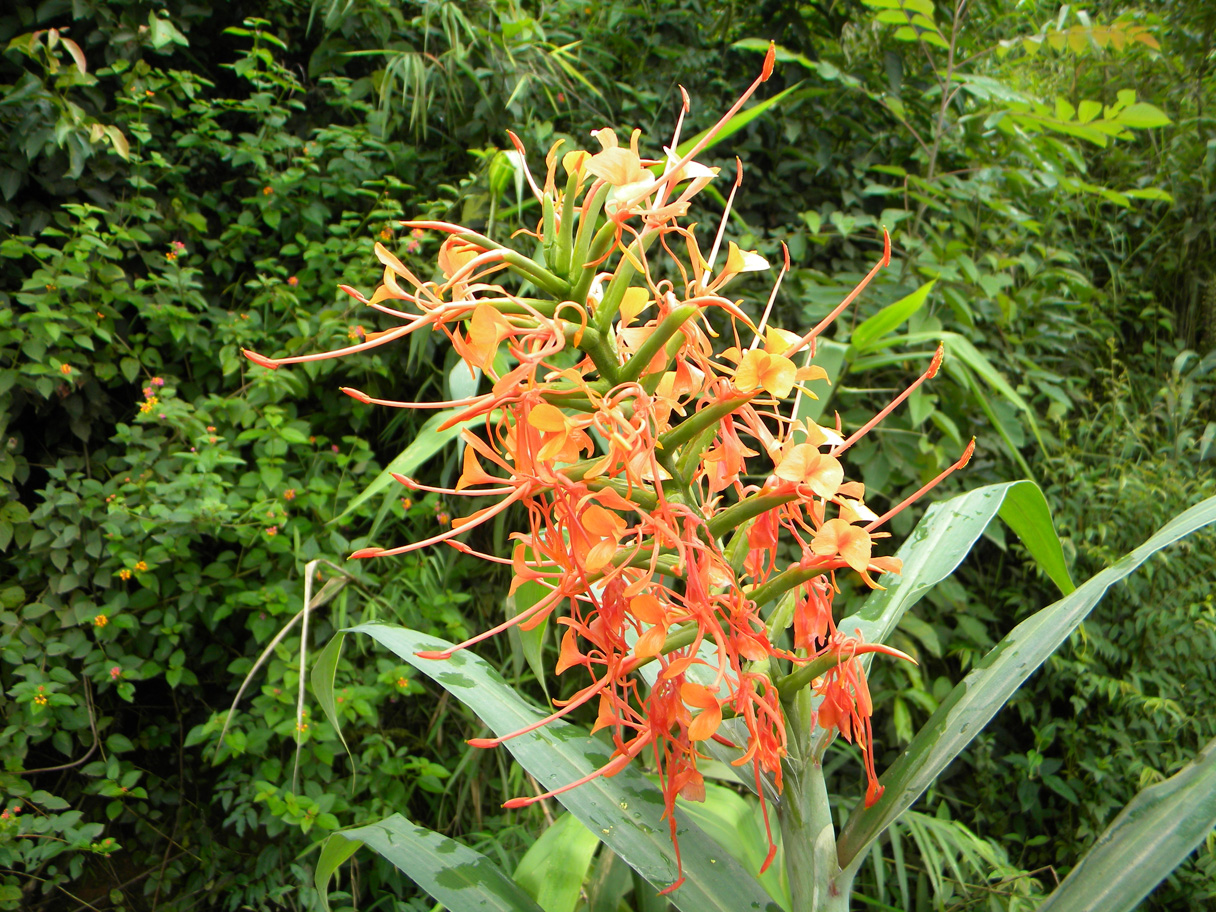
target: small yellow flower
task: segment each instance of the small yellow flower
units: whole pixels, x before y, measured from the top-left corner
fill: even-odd
[[[262,191],[264,195],[268,196],[273,193],[273,189],[269,186],[265,186]]]
[[[132,572],[129,568],[124,568],[119,571],[119,575],[120,579],[124,580],[128,580],[132,577]]]
[[[403,689],[407,687],[409,683],[408,679],[403,676],[398,678],[396,682],[396,686]]]
[[[72,371],[71,365],[66,364],[62,364],[60,368],[61,373],[65,375],[70,375]]]
[[[401,505],[403,509],[408,510],[412,508],[413,504],[412,498],[404,497],[401,500]]]
[[[34,703],[39,706],[43,706],[47,705],[48,700],[46,696],[42,694],[39,694],[34,697]]]
[[[99,614],[94,617],[93,622],[94,626],[98,628],[105,627],[108,623],[108,617],[104,614]]]
[[[148,570],[148,566],[146,562],[140,559],[135,565],[134,569],[138,572],[144,572]]]

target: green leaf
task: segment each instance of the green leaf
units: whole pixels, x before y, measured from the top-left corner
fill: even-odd
[[[1135,129],[1153,128],[1173,123],[1166,114],[1154,105],[1144,102],[1137,102],[1126,107],[1118,113],[1114,120],[1123,125]]]
[[[1135,189],[1123,191],[1124,195],[1131,198],[1158,200],[1173,202],[1174,198],[1171,194],[1160,188],[1151,187],[1149,188]]]
[[[368,634],[434,680],[474,711],[500,737],[543,719],[543,713],[525,701],[489,664],[465,649],[444,660],[420,659],[418,651],[444,651],[452,644],[411,630],[379,624],[365,624],[339,633],[323,652],[313,672],[313,689],[330,722],[338,728],[332,678],[342,637],[348,632]],[[661,793],[632,765],[610,778],[598,777],[559,796],[559,800],[595,835],[653,885],[668,886],[678,875]],[[735,912],[752,909],[776,912],[782,907],[729,854],[677,812],[677,825],[686,882],[668,898],[685,912]],[[556,719],[536,730],[504,742],[520,764],[548,790],[588,776],[610,760],[612,745],[591,737],[584,729]]]
[[[851,338],[850,360],[858,354],[865,352],[874,341],[883,337],[902,324],[924,305],[936,282],[934,278],[907,296],[887,306],[860,324],[853,332]]]
[[[1039,565],[1065,594],[1075,589],[1067,571],[1059,539],[1054,530],[1046,500],[1038,486],[1028,480],[987,486],[933,504],[897,553],[903,564],[901,574],[890,582],[885,590],[877,590],[870,595],[859,612],[840,621],[837,628],[851,633],[860,628],[864,642],[885,642],[905,614],[933,586],[953,573],[992,520],[999,515],[1019,537]]]
[[[488,909],[503,912],[540,912],[540,907],[490,859],[441,834],[413,824],[398,813],[380,822],[334,833],[328,839],[317,866],[315,881],[324,909],[328,910],[328,883],[335,869],[361,845],[367,845],[404,872],[429,894],[452,912],[483,912]]]
[[[801,87],[800,82],[748,108],[739,111],[721,128],[706,148],[712,148],[744,128],[754,120],[760,117],[777,105],[788,99],[791,94]],[[681,157],[687,154],[709,133],[709,127],[694,136],[680,143],[676,151]],[[765,51],[769,43],[764,42]]]
[[[1111,586],[1125,578],[1157,551],[1216,520],[1216,496],[1185,511],[1136,549],[1080,586],[1066,597],[1041,610],[1014,628],[950,693],[900,757],[880,778],[887,791],[871,808],[858,807],[843,828],[837,844],[842,868],[860,860],[873,840],[932,784],[941,771],[962,751],[1030,675],[1064,642]],[[840,629],[851,629],[842,621]]]
[[[359,494],[353,498],[342,513],[330,522],[339,522],[372,498],[390,486],[398,484],[393,477],[393,473],[409,476],[427,460],[458,436],[462,430],[484,420],[484,418],[471,419],[440,431],[439,427],[459,412],[455,408],[435,413],[424,423],[411,443]]]
[[[582,885],[599,841],[573,814],[563,814],[547,829],[520,860],[513,878],[539,905],[546,912],[572,912],[579,900]]]
[[[544,650],[549,623],[546,617],[542,622],[528,630],[517,627],[512,629],[518,637],[524,657],[547,698],[549,697],[547,685],[548,676],[544,664]],[[508,596],[506,603],[508,616],[515,616],[541,601],[551,591],[536,580],[526,580],[516,590],[513,596]]]
[[[1129,912],[1204,840],[1216,824],[1216,740],[1208,742],[1192,762],[1173,777],[1142,790],[1115,819],[1092,848],[1039,908],[1039,912]]]

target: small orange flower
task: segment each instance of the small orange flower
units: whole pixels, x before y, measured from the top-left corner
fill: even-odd
[[[413,504],[412,498],[404,497],[401,500],[401,505],[403,509],[408,510],[412,508]]]
[[[130,579],[132,575],[132,571],[127,568],[122,568],[118,574],[120,579],[125,581]]]
[[[71,365],[66,364],[62,364],[60,368],[61,373],[65,375],[70,375],[72,371]]]
[[[288,278],[287,283],[289,286],[294,287],[298,285],[299,281],[297,276],[294,275]]]
[[[284,499],[289,501],[294,499],[296,496],[296,491],[293,487],[284,491]]]
[[[268,185],[264,187],[262,192],[266,196],[270,196],[273,192],[273,188]]]
[[[108,618],[104,613],[94,616],[93,623],[95,627],[100,628],[104,627],[109,623]]]
[[[446,526],[451,523],[451,515],[446,511],[441,511],[437,514],[436,518],[440,525]]]
[[[43,706],[47,705],[48,701],[47,697],[43,694],[39,694],[34,697],[34,703],[39,706]]]
[[[408,679],[403,676],[398,678],[396,682],[396,686],[403,689],[407,687],[409,683]]]
[[[148,570],[148,566],[146,562],[140,559],[135,565],[134,569],[138,572],[144,572]]]
[[[277,526],[272,525],[266,529],[266,535],[270,537],[276,536],[278,532]]]

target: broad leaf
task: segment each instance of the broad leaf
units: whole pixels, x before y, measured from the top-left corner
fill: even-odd
[[[986,486],[933,504],[896,554],[903,563],[901,574],[883,582],[889,588],[872,592],[859,612],[840,621],[837,628],[850,635],[859,628],[865,642],[885,642],[906,612],[931,588],[954,571],[993,519],[999,515],[1018,536],[1041,568],[1065,594],[1076,589],[1069,576],[1059,539],[1054,530],[1046,501],[1040,489],[1033,482],[1020,481]]]
[[[582,885],[599,841],[573,814],[563,814],[537,840],[519,862],[513,878],[540,906],[546,912],[573,912],[579,900]]]
[[[886,793],[871,807],[856,809],[839,835],[838,847],[841,866],[846,868],[859,859],[875,838],[924,792],[945,767],[964,749],[1018,688],[1066,639],[1113,584],[1122,580],[1160,549],[1216,520],[1216,498],[1209,498],[1181,514],[1131,553],[1085,582],[1068,596],[1043,609],[1014,628],[946,698],[896,762],[880,777]]]
[[[1146,895],[1195,849],[1216,826],[1216,739],[1208,743],[1191,764],[1169,779],[1144,789],[1128,804],[1045,903],[1039,907],[1039,912],[1130,912]]]
[[[331,724],[339,725],[332,686],[342,639],[347,632],[367,633],[459,698],[501,737],[540,720],[544,715],[510,687],[493,667],[466,649],[443,661],[418,658],[418,651],[442,651],[452,644],[408,629],[368,623],[339,633],[318,658],[312,675],[313,688]],[[676,880],[677,870],[661,793],[632,765],[611,778],[600,777],[562,794],[558,799],[596,836],[651,883],[664,888]],[[696,826],[681,818],[677,810],[678,834],[687,882],[668,898],[684,912],[759,910],[777,912],[781,907],[739,863]],[[612,745],[591,737],[585,729],[558,720],[505,743],[523,767],[534,776],[543,788],[550,789],[578,780],[609,762]]]
[[[327,840],[315,873],[315,881],[324,909],[328,910],[328,885],[335,869],[361,845],[367,845],[393,864],[451,912],[542,912],[527,893],[487,857],[443,835],[413,824],[404,817],[397,814],[377,823],[335,832]]]

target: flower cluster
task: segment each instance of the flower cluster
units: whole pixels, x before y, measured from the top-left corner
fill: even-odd
[[[543,214],[532,234],[544,250],[543,263],[456,224],[407,220],[402,227],[441,233],[438,262],[443,282],[422,282],[383,244],[376,244],[384,281],[370,299],[343,285],[356,300],[403,322],[335,352],[276,359],[246,351],[253,362],[269,367],[362,352],[421,330],[442,331],[472,373],[487,377],[487,391],[455,402],[421,404],[379,399],[350,388],[343,391],[364,404],[453,409],[449,425],[476,419],[478,431],[464,430],[464,468],[453,489],[439,489],[396,475],[407,489],[475,499],[482,505],[426,540],[357,551],[354,558],[387,557],[442,543],[512,569],[512,593],[537,582],[545,594],[514,617],[451,650],[461,649],[515,625],[528,629],[552,616],[562,631],[556,674],[582,669],[586,683],[550,716],[506,737],[470,742],[488,748],[590,704],[598,709],[594,730],[607,730],[616,749],[606,765],[586,778],[614,774],[640,755],[654,759],[674,842],[676,797],[704,798],[700,761],[709,738],[727,742],[723,720],[733,716],[746,734],[735,761],[780,790],[787,743],[785,700],[802,685],[815,689],[818,725],[859,743],[865,756],[868,803],[882,794],[873,766],[870,719],[872,706],[859,656],[867,652],[899,653],[836,630],[832,605],[838,570],[853,570],[871,588],[900,562],[872,551],[884,524],[913,498],[879,516],[867,506],[864,485],[845,479],[841,456],[941,366],[941,350],[920,377],[875,418],[850,433],[800,418],[799,404],[827,374],[812,362],[817,339],[890,259],[886,234],[882,259],[854,291],[820,323],[803,334],[772,327],[768,317],[790,261],[787,252],[766,306],[755,318],[725,292],[741,274],[770,268],[765,258],[722,238],[742,170],[738,166],[720,226],[707,251],[686,216],[694,196],[720,175],[694,158],[772,72],[771,48],[760,76],[715,127],[683,154],[677,152],[688,96],[663,158],[643,158],[637,130],[624,145],[609,128],[593,133],[599,152],[550,150],[542,183],[525,174]],[[465,536],[514,507],[520,517],[510,556],[479,552]],[[543,795],[508,801],[517,807],[580,785],[584,779]],[[966,464],[971,448],[939,478]]]

